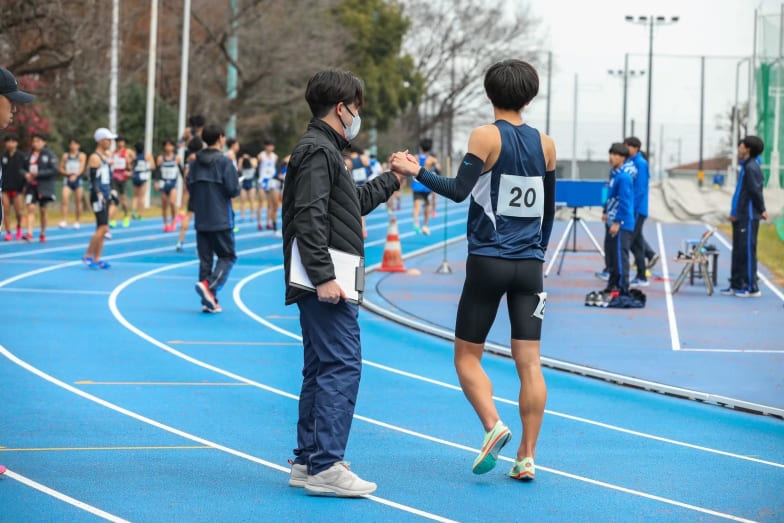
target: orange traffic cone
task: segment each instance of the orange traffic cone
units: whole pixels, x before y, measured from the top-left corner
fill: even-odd
[[[382,265],[379,272],[405,272],[406,270],[403,264],[401,247],[397,222],[396,218],[393,214],[390,218],[389,227],[383,255]]]

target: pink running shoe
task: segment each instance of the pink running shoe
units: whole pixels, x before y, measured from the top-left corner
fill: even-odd
[[[0,475],[2,474],[6,471],[6,467],[2,465],[0,465]]]
[[[10,231],[6,233],[3,239],[4,239],[5,242],[12,241],[13,237],[12,233]]]
[[[17,228],[15,239],[18,241],[22,240],[23,234],[22,235],[22,230],[21,228]]]

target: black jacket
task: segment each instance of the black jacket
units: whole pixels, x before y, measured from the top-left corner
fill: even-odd
[[[7,151],[0,156],[0,161],[2,164],[2,191],[20,191],[24,188],[26,181],[23,172],[26,161],[25,155],[21,151],[17,150],[13,155],[9,155]]]
[[[230,159],[226,157],[219,151],[215,149],[206,149],[197,153],[196,158],[190,165],[187,179],[187,183],[195,219],[195,230],[200,231],[218,231],[233,229],[234,225],[234,216],[231,199],[239,195],[240,191],[237,172]]]
[[[736,202],[734,202],[732,214],[739,220],[744,220],[749,219],[759,220],[765,209],[763,194],[764,177],[759,164],[755,159],[749,159],[745,163]]]
[[[309,292],[304,290],[288,285],[290,269],[292,242],[296,236],[304,267],[312,283],[317,286],[335,278],[334,269],[328,253],[329,247],[353,254],[364,256],[364,246],[361,217],[369,213],[386,200],[399,188],[397,177],[390,173],[385,173],[360,187],[356,187],[353,179],[344,162],[342,151],[348,144],[345,138],[320,119],[313,119],[292,152],[287,172],[282,204],[284,255],[286,290],[286,304],[292,304]]]
[[[38,157],[36,181],[37,179],[39,197],[48,198],[55,196],[55,181],[59,171],[59,160],[48,146],[44,146]],[[25,173],[29,172],[31,153],[27,155],[23,169]]]

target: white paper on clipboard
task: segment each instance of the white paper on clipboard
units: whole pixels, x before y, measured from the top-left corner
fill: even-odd
[[[329,248],[328,251],[332,261],[337,282],[346,295],[348,301],[355,303],[361,303],[362,295],[364,288],[364,257]],[[315,287],[308,276],[302,262],[296,237],[292,244],[289,283],[293,286],[309,290],[315,291]]]

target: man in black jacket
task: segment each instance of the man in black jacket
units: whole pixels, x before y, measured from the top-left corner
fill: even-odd
[[[761,296],[757,281],[757,239],[760,219],[767,219],[768,215],[765,208],[763,193],[764,177],[757,159],[764,149],[764,144],[758,136],[747,136],[738,144],[738,157],[741,162],[741,169],[733,199],[729,218],[732,223],[733,243],[730,286],[720,291],[722,294],[740,297],[757,297]]]
[[[32,241],[32,234],[36,204],[39,208],[40,226],[40,242],[45,242],[45,235],[47,223],[47,204],[55,200],[55,181],[59,171],[59,158],[47,147],[45,134],[34,133],[32,137],[32,149],[26,160],[24,171],[27,183],[25,196],[28,209],[27,232],[22,238],[27,241]]]
[[[361,218],[387,200],[400,187],[400,179],[392,173],[386,173],[357,188],[343,160],[342,152],[359,131],[360,123],[359,111],[364,101],[363,82],[350,72],[328,70],[316,74],[308,83],[305,96],[314,117],[291,154],[283,197],[283,231],[287,305],[296,303],[299,307],[304,349],[303,383],[300,396],[296,456],[292,466],[289,484],[296,487],[304,487],[311,493],[353,497],[368,495],[376,489],[375,483],[364,481],[350,471],[343,459],[352,421],[361,373],[361,350],[358,320],[358,305],[345,300],[346,294],[337,282],[328,247],[363,257],[364,249]],[[316,289],[315,293],[291,286],[289,280],[292,258],[292,243],[296,238],[304,270]]]
[[[217,313],[223,311],[217,300],[217,293],[223,286],[236,259],[233,231],[234,225],[234,214],[231,201],[240,191],[237,172],[230,159],[224,156],[222,152],[225,140],[224,131],[216,125],[209,125],[202,131],[202,139],[208,148],[196,153],[196,159],[190,164],[187,180],[187,185],[195,218],[195,228],[197,232],[197,248],[200,260],[199,273],[199,281],[196,285],[196,291],[200,296],[204,312]],[[213,268],[214,255],[218,258]]]

